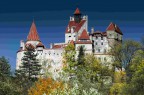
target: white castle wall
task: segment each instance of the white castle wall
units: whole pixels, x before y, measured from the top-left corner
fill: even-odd
[[[62,65],[63,58],[64,48],[54,49],[52,47],[54,45],[66,44],[71,40],[75,41],[78,40],[78,36],[80,36],[83,30],[86,29],[87,32],[88,30],[88,16],[83,16],[82,19],[86,21],[80,29],[80,30],[76,32],[75,33],[73,29],[71,29],[72,33],[65,33],[65,43],[57,43],[51,44],[51,47],[50,49],[45,48],[44,50],[42,47],[40,47],[36,48],[36,53],[38,53],[37,59],[38,58],[40,62],[42,65],[45,60],[49,60],[47,62],[47,65],[51,65],[53,67],[50,70],[50,72],[52,72],[54,77],[58,76],[58,72],[60,72],[62,68],[63,64]],[[107,52],[109,51],[110,47],[110,42],[114,40],[117,36],[118,38],[118,39],[122,40],[122,35],[119,34],[114,31],[107,31],[107,37],[103,37],[103,39],[100,38],[102,37],[98,37],[98,38],[90,36],[90,40],[92,41],[93,39],[94,43],[94,48],[95,52],[94,53],[95,57],[97,57],[102,63],[107,62],[111,62],[111,57]],[[85,50],[85,53],[87,53],[91,54],[93,49],[92,46],[92,44],[75,44],[76,56],[78,55],[78,49],[80,46],[84,46]],[[23,51],[17,53],[17,57],[16,62],[17,60],[16,69],[19,69],[19,67],[21,64],[21,60],[24,55],[24,52],[25,51]],[[36,45],[40,42],[38,41],[28,41],[25,43],[30,43],[36,47]],[[24,50],[25,46],[25,45],[24,41],[21,41],[20,47],[23,47],[23,50]],[[74,17],[70,17],[70,21],[74,21]],[[93,31],[94,33],[94,30]]]
[[[75,32],[73,33],[65,33],[65,43],[67,43],[72,40],[75,41],[76,41],[77,37],[77,33]]]

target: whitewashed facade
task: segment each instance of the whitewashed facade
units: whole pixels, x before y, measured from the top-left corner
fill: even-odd
[[[33,47],[38,55],[37,57],[40,61],[40,64],[43,64],[44,61],[47,60],[47,64],[51,64],[51,71],[53,74],[53,76],[57,76],[58,73],[57,72],[61,71],[62,66],[63,68],[62,60],[63,62],[63,57],[64,49],[67,45],[69,43],[73,42],[73,43],[75,46],[76,54],[78,55],[79,48],[80,46],[84,46],[85,52],[87,54],[94,54],[102,63],[105,62],[111,62],[111,59],[108,53],[108,52],[115,41],[116,42],[122,42],[122,35],[123,35],[119,28],[116,24],[112,23],[107,27],[106,32],[95,31],[94,28],[92,28],[90,34],[88,31],[88,16],[82,16],[78,8],[77,8],[72,17],[71,17],[65,32],[65,42],[63,43],[54,43],[50,45],[50,48],[46,48],[45,45],[43,45],[39,38],[37,30],[34,22],[33,22],[28,35],[26,41],[20,41],[20,48],[17,52],[16,67],[16,69],[19,69],[19,67],[21,64],[21,60],[24,55],[24,53],[26,50],[25,46],[29,46]]]

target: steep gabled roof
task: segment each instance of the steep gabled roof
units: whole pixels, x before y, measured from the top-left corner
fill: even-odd
[[[28,35],[27,38],[28,41],[40,41],[40,39],[37,31],[36,26],[34,22],[34,20],[32,24]]]
[[[79,8],[76,8],[75,12],[73,13],[76,14],[81,14]]]
[[[123,35],[123,34],[117,25],[111,22],[107,28],[106,30],[109,31],[109,30],[113,30],[117,32],[118,33]]]
[[[80,23],[76,23],[75,21],[69,21],[68,25],[66,29],[65,33],[71,33],[71,28],[74,27],[74,32],[78,32],[84,24],[86,21],[87,20],[81,20]]]
[[[79,38],[79,40],[90,40],[89,36],[86,30],[84,29]]]

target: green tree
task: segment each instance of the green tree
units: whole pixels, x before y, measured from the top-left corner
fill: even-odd
[[[10,67],[8,59],[7,59],[3,56],[1,57],[0,58],[0,80],[3,80],[4,77],[6,77],[10,76]]]
[[[84,51],[84,47],[82,46],[80,46],[79,49],[78,57],[77,62],[78,60],[78,66],[80,64],[84,64],[84,55],[85,55]]]
[[[16,82],[11,78],[13,77],[9,78],[6,78],[5,81],[0,81],[0,95],[22,95],[20,94],[21,92],[21,91],[18,86]]]
[[[75,71],[75,68],[74,68],[76,64],[75,57],[76,51],[75,53],[75,48],[73,44],[69,44],[66,48],[65,46],[65,51],[63,61],[64,67],[64,71],[68,72],[71,77],[74,73]]]
[[[0,58],[0,95],[19,95],[20,93],[20,89],[18,87],[16,82],[15,82],[14,78],[11,74],[11,73],[10,69],[11,71],[10,65],[8,59],[7,59],[3,56],[1,57]]]
[[[34,48],[30,47],[25,48],[28,50],[24,52],[24,56],[23,56],[21,65],[17,71],[16,69],[16,74],[15,74],[17,79],[17,83],[18,82],[21,89],[24,95],[28,94],[27,93],[27,90],[31,87],[34,82],[37,81],[38,77],[40,74],[41,66],[38,60],[36,59],[37,55],[36,53],[35,55],[35,51]]]
[[[126,68],[127,68],[127,67],[131,62],[135,55],[135,53],[140,47],[141,49],[141,44],[138,42],[131,40],[127,40],[123,41],[123,43],[115,43],[111,48],[110,53],[112,56],[111,55],[113,62],[113,66],[119,68],[117,69],[121,69],[121,71],[123,67]]]
[[[38,60],[36,59],[37,55],[36,53],[35,55],[35,50],[32,48],[28,47],[26,52],[24,52],[24,55],[22,59],[22,64],[19,68],[18,72],[23,73],[21,74],[26,74],[24,75],[28,77],[28,81],[29,80],[35,81],[40,73],[41,67],[41,65],[40,65]]]
[[[143,95],[144,91],[144,60],[143,60],[139,63],[133,64],[129,67],[132,69],[134,69],[132,75],[131,74],[131,79],[129,81],[131,82],[127,82],[127,86],[126,84],[124,92],[128,95]]]
[[[74,46],[70,44],[65,48],[64,61],[66,65],[65,70],[64,68],[65,73],[68,73],[68,75],[70,78],[67,83],[70,85],[70,91],[73,90],[75,94],[76,93],[78,94],[94,93],[98,92],[103,94],[104,95],[104,93],[102,93],[102,89],[104,89],[103,92],[105,92],[105,95],[108,91],[108,84],[110,83],[106,83],[107,79],[108,81],[110,77],[110,69],[108,65],[107,66],[105,65],[100,64],[100,62],[98,62],[96,57],[92,54],[93,55],[84,55],[84,51],[82,46],[81,48],[78,55],[78,59],[76,61],[75,58],[75,51]]]

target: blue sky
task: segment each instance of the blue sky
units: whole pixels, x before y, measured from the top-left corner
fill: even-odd
[[[46,46],[47,47],[49,47],[49,43],[56,42],[64,42],[64,32],[69,20],[69,16],[72,16],[77,6],[84,15],[88,15],[89,19],[88,24],[89,22],[89,31],[91,27],[95,27],[95,30],[105,31],[110,22],[114,22],[115,23],[119,26],[122,31],[124,35],[124,39],[133,39],[139,41],[141,37],[144,33],[144,8],[142,0],[136,0],[138,1],[132,0],[98,0],[40,0],[8,0],[4,0],[0,2],[0,56],[4,56],[9,59],[11,66],[13,70],[15,69],[16,59],[16,52],[19,48],[20,44],[20,40],[26,40],[27,35],[28,35],[31,24],[34,18],[36,24],[39,35],[41,40]]]

